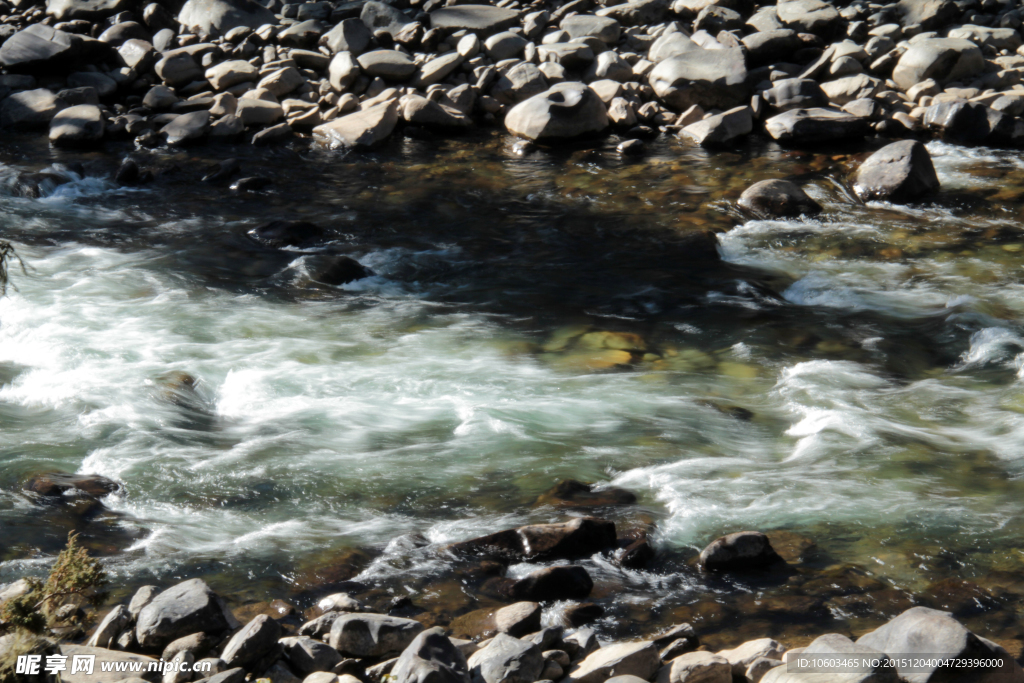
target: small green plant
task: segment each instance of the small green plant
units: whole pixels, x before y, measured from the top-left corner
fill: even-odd
[[[0,620],[19,630],[39,634],[52,624],[55,612],[63,605],[72,600],[80,604],[100,605],[108,594],[103,590],[108,584],[108,578],[101,564],[89,555],[87,550],[78,545],[77,535],[73,532],[68,535],[68,545],[60,552],[45,582],[35,579],[28,579],[30,589],[22,596],[8,600],[0,611]]]
[[[11,261],[17,261],[23,273],[27,274],[27,270],[24,262],[9,242],[0,240],[0,297],[5,296],[9,285],[17,291],[17,287],[9,282],[9,266]]]

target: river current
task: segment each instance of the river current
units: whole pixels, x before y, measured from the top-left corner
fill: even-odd
[[[709,152],[664,138],[640,161],[623,160],[608,145],[518,153],[507,136],[445,140],[398,139],[373,153],[209,148],[139,156],[157,175],[154,183],[123,189],[109,180],[121,155],[57,152],[28,137],[0,140],[0,238],[13,242],[28,271],[11,266],[11,288],[0,307],[0,583],[41,572],[73,528],[105,561],[123,594],[140,585],[199,575],[239,603],[286,597],[306,607],[332,579],[323,567],[354,566],[345,578],[449,617],[491,600],[465,589],[433,547],[525,523],[559,521],[568,513],[533,503],[562,478],[622,487],[637,493],[639,504],[602,512],[621,525],[648,525],[660,556],[644,570],[622,570],[598,556],[584,562],[598,582],[593,599],[608,610],[596,627],[605,636],[627,635],[688,619],[705,642],[725,644],[770,634],[798,640],[827,631],[859,633],[917,602],[951,609],[982,634],[1019,649],[1024,475],[1024,232],[1024,154],[929,143],[944,192],[938,202],[908,207],[857,203],[844,185],[865,149],[786,150],[759,142],[737,151]],[[707,579],[693,568],[693,556],[715,536],[742,529],[774,530],[802,575],[771,582]],[[125,485],[98,510],[41,504],[20,491],[29,475],[48,470],[101,474]],[[745,186],[772,177],[797,179],[826,210],[816,219],[764,221],[742,214],[735,202]],[[313,221],[331,237],[315,249],[266,250],[246,233],[272,219]],[[349,253],[377,275],[336,288],[311,281],[311,265],[325,253]],[[274,179],[264,191],[240,194],[201,180],[213,162],[238,154],[245,174]],[[76,162],[52,172],[70,180],[36,198],[14,196],[16,174]],[[196,377],[202,420],[165,399],[174,372]],[[716,232],[721,263],[708,256],[700,231]],[[416,549],[391,539],[419,533],[434,545]]]

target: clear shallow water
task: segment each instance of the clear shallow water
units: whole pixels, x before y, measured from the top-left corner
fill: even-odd
[[[211,161],[190,152],[143,159],[161,172],[153,185],[122,190],[105,181],[118,156],[57,157],[23,139],[0,149],[5,177],[60,161],[84,161],[83,174],[36,200],[1,195],[0,234],[15,243],[32,272],[12,274],[18,290],[0,301],[0,582],[43,569],[70,529],[77,528],[127,586],[201,575],[240,602],[286,596],[304,606],[332,583],[355,577],[373,597],[411,592],[414,604],[442,620],[495,599],[484,589],[468,588],[436,547],[386,546],[395,536],[419,532],[438,545],[525,523],[563,519],[566,513],[533,505],[538,496],[563,477],[610,484],[636,491],[640,505],[606,512],[623,528],[649,527],[661,554],[646,571],[621,570],[600,557],[586,561],[598,581],[594,597],[610,611],[599,627],[609,635],[649,630],[659,623],[690,619],[710,644],[770,633],[795,639],[826,629],[857,632],[917,601],[955,609],[981,631],[1010,644],[1024,640],[1018,621],[1024,414],[1020,212],[1024,177],[1021,155],[930,144],[946,194],[941,204],[912,208],[851,203],[841,181],[858,160],[845,149],[811,156],[765,147],[714,155],[666,141],[644,163],[621,163],[608,147],[516,156],[502,137],[460,142],[400,141],[376,154],[340,156],[279,150],[242,158],[243,167],[276,178],[268,193],[243,196],[198,181]],[[734,582],[706,579],[689,562],[712,537],[744,528],[780,530],[779,545],[817,544],[791,577]],[[103,474],[127,487],[88,515],[34,502],[20,492],[21,481],[45,469]],[[804,221],[751,221],[734,207],[740,190],[765,177],[796,177],[827,207],[822,218]],[[318,249],[267,250],[244,234],[270,218],[309,219],[329,229],[332,239]],[[375,270],[375,277],[337,289],[310,282],[309,265],[323,251],[347,252]],[[168,376],[186,372],[200,380],[191,414],[168,399]],[[705,228],[718,232],[721,266],[702,258],[691,236]]]

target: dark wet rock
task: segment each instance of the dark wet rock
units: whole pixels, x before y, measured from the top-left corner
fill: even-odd
[[[44,88],[16,92],[3,99],[0,105],[0,127],[19,128],[23,129],[44,128],[48,126],[57,113],[66,108],[66,103],[51,91]]]
[[[62,100],[70,107],[81,105],[99,105],[100,101],[99,95],[94,87],[83,86],[85,87],[67,88],[62,90],[57,93],[58,98]]]
[[[51,193],[57,187],[70,181],[69,177],[63,174],[47,172],[23,173],[17,175],[13,187],[15,196],[27,198],[38,198]]]
[[[643,537],[631,541],[616,555],[616,562],[623,567],[633,569],[640,569],[644,567],[655,558],[656,552],[645,533]]]
[[[558,600],[577,600],[587,598],[593,588],[593,581],[585,569],[578,565],[559,565],[540,569],[517,581],[510,588],[511,598],[518,600],[527,600],[540,602]]]
[[[329,255],[312,259],[310,266],[313,279],[318,282],[329,285],[337,286],[375,275],[372,270],[364,266],[354,259],[345,255]]]
[[[506,633],[515,637],[521,637],[539,630],[541,623],[541,609],[539,603],[526,601],[499,608],[488,608],[474,611],[456,618],[451,624],[451,631],[458,637],[464,637],[473,639],[490,637],[497,633]]]
[[[210,117],[208,111],[198,111],[180,115],[164,127],[161,132],[166,136],[167,143],[171,145],[183,145],[198,142],[207,134],[210,126]]]
[[[333,54],[344,52],[348,52],[355,56],[362,54],[370,46],[373,37],[371,32],[360,19],[345,19],[329,31],[321,36],[318,44],[325,47]]]
[[[509,132],[531,141],[558,141],[603,132],[609,124],[605,105],[593,90],[581,83],[566,82],[554,85],[543,93],[534,96],[513,107],[506,116],[505,123]]]
[[[704,147],[710,147],[721,146],[750,133],[753,129],[753,112],[749,106],[740,106],[719,114],[706,117],[699,121],[684,127],[680,132],[680,136]]]
[[[259,191],[273,184],[273,180],[270,178],[259,176],[241,178],[231,185],[230,189],[234,191],[247,192]]]
[[[695,104],[705,109],[730,109],[748,103],[750,97],[745,60],[742,50],[733,48],[720,50],[691,50],[664,60],[651,71],[649,82],[659,98],[675,110],[684,111]]]
[[[742,193],[738,202],[740,206],[759,215],[767,217],[794,217],[802,215],[813,215],[821,212],[821,206],[807,195],[799,186],[792,182],[779,179],[772,179],[757,182]]]
[[[78,37],[42,24],[33,24],[6,39],[0,47],[0,66],[6,67],[10,72],[23,73],[37,73],[49,75],[71,66],[82,51],[82,40]]]
[[[222,36],[232,29],[243,26],[255,29],[265,24],[276,24],[277,20],[272,12],[252,0],[187,0],[177,17],[181,25],[194,29],[204,35]]]
[[[240,164],[238,160],[233,158],[229,158],[218,163],[216,167],[201,178],[203,182],[217,183],[226,180],[240,172]],[[267,225],[270,226],[275,225],[276,222]]]
[[[584,627],[578,629],[569,635],[565,636],[562,640],[562,649],[567,652],[574,661],[582,660],[601,647],[595,633],[592,629]]]
[[[308,636],[287,637],[281,640],[284,649],[283,654],[297,674],[303,677],[318,671],[331,671],[343,660],[339,652],[325,643]]]
[[[772,547],[766,534],[754,531],[742,531],[718,538],[706,547],[700,554],[699,563],[703,568],[713,571],[725,570],[732,571],[739,571],[765,568],[783,562]]]
[[[117,83],[112,79],[104,74],[92,72],[77,72],[69,75],[67,79],[67,83],[70,88],[90,87],[94,89],[101,98],[109,97],[117,91]]]
[[[700,645],[699,640],[692,625],[688,623],[683,623],[672,626],[665,630],[658,633],[652,640],[656,647],[663,648],[673,644],[677,641],[684,640],[692,645],[692,649],[696,649]]]
[[[163,647],[170,642],[183,636],[198,632],[215,633],[227,630],[231,625],[225,613],[225,609],[217,595],[200,579],[190,579],[162,592],[140,611],[136,626],[136,638],[140,646],[147,650]]]
[[[25,485],[25,490],[47,497],[58,497],[71,490],[77,490],[98,498],[122,490],[121,484],[100,475],[85,475],[56,473],[40,474],[30,479]]]
[[[275,220],[249,230],[249,236],[261,244],[278,249],[285,247],[300,247],[324,239],[326,233],[323,227],[303,220]]]
[[[572,559],[589,556],[615,546],[616,539],[614,522],[590,518],[577,518],[568,522],[553,524],[529,525],[450,545],[448,549],[456,553],[514,561],[543,561],[557,559]]]
[[[279,655],[281,648],[278,641],[282,634],[281,628],[277,622],[265,614],[261,614],[254,618],[232,637],[225,646],[219,657],[228,668],[240,667],[246,669],[262,670],[272,662],[266,661],[264,666],[259,666],[262,660],[266,660],[270,654]]]
[[[769,118],[765,123],[765,127],[770,136],[781,143],[793,145],[803,145],[821,142],[859,138],[863,138],[869,130],[869,122],[865,119],[860,118],[841,111],[821,108],[794,109]]]
[[[442,628],[433,628],[419,634],[401,654],[390,673],[392,683],[470,683],[469,666],[464,655],[445,634]]]
[[[904,91],[925,80],[932,79],[941,85],[973,77],[984,69],[985,63],[980,48],[970,41],[952,38],[933,38],[913,43],[900,58],[892,74],[893,81]]]
[[[123,605],[116,605],[97,626],[92,635],[86,643],[86,646],[113,649],[117,638],[124,629],[128,627],[132,620],[132,616],[128,608]]]
[[[473,683],[535,683],[544,669],[544,660],[540,649],[535,645],[505,634],[497,634],[487,646],[474,653],[467,661]]]
[[[911,140],[906,140],[887,145],[870,156],[857,170],[854,177],[853,189],[862,201],[880,200],[902,203],[914,201],[939,191],[940,184],[927,149],[922,143]]]
[[[660,668],[661,662],[657,647],[650,641],[613,643],[594,651],[570,670],[567,677],[563,679],[564,683],[603,683],[613,676],[635,676],[646,681],[651,680]]]
[[[424,630],[423,624],[413,620],[377,614],[343,614],[333,622],[330,633],[329,644],[343,655],[354,657],[380,657],[399,654]]]
[[[79,147],[96,145],[103,140],[105,123],[103,115],[99,107],[91,104],[83,104],[64,109],[57,113],[50,122],[49,140],[54,146],[63,147]]]
[[[431,27],[450,32],[466,30],[484,37],[507,29],[514,25],[518,18],[518,13],[508,9],[488,5],[461,4],[441,8],[430,12],[430,19]]]
[[[569,627],[576,628],[593,622],[601,618],[605,613],[605,609],[596,603],[588,602],[571,605],[564,610],[564,617]]]
[[[972,633],[948,613],[924,607],[914,607],[875,630],[859,638],[857,644],[878,652],[895,653],[909,661],[914,659],[915,655],[934,658],[994,659],[1000,662],[1000,666],[977,669],[941,667],[916,668],[912,674],[907,666],[897,660],[897,673],[912,680],[940,680],[952,683],[999,683],[1024,680],[1024,671],[1003,648]]]
[[[312,133],[316,139],[330,147],[357,148],[367,148],[379,144],[392,133],[399,119],[399,107],[398,100],[390,100],[342,117],[314,128]]]
[[[567,508],[586,508],[610,506],[632,505],[638,501],[635,494],[625,489],[615,487],[595,488],[596,485],[569,479],[561,481],[553,487],[538,497],[534,505],[548,505]]]

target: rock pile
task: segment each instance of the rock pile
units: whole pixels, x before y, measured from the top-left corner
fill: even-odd
[[[455,132],[479,125],[499,125],[528,140],[551,142],[615,132],[627,139],[622,154],[642,153],[641,138],[660,130],[706,146],[729,144],[751,134],[764,134],[786,145],[802,145],[866,137],[913,138],[930,135],[968,144],[1019,145],[1024,138],[1024,55],[1021,8],[1009,0],[902,0],[887,4],[784,0],[758,7],[743,0],[498,0],[494,5],[415,0],[283,3],[279,0],[190,0],[186,3],[121,0],[0,0],[0,126],[22,129],[48,129],[54,146],[97,145],[108,139],[134,139],[140,146],[181,145],[214,140],[267,144],[301,137],[344,148],[378,145],[402,126]]]

